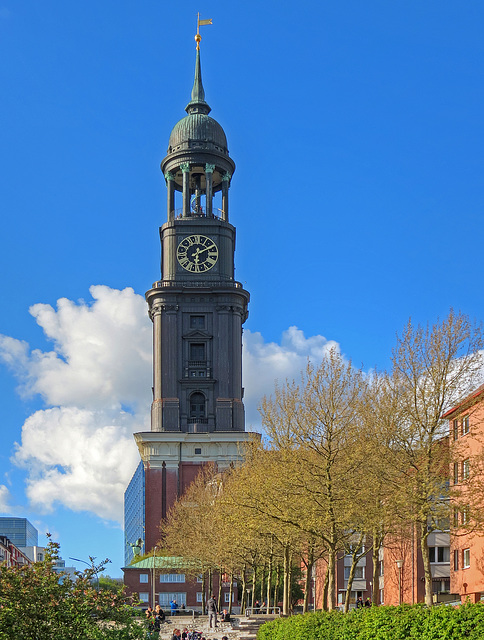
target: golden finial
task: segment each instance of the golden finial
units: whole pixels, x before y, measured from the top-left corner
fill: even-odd
[[[212,19],[200,20],[200,15],[198,12],[197,17],[197,33],[195,37],[195,41],[197,42],[197,50],[201,49],[200,48],[200,42],[202,38],[199,32],[200,25],[201,26],[208,25],[212,25]]]

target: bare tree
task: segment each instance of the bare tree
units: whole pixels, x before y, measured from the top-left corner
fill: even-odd
[[[446,410],[457,404],[475,388],[477,377],[482,367],[482,359],[479,351],[483,345],[482,328],[471,322],[466,315],[451,310],[447,317],[431,326],[415,326],[409,321],[402,334],[398,336],[392,359],[393,368],[390,380],[398,406],[394,415],[395,423],[390,449],[402,474],[400,488],[401,508],[417,528],[423,560],[425,580],[425,602],[430,607],[432,603],[432,583],[427,539],[430,532],[439,528],[441,519],[449,516],[449,493],[448,489],[449,449],[447,439],[447,423],[442,417]]]

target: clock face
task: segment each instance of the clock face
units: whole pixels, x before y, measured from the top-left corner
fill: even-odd
[[[183,239],[179,244],[177,248],[177,259],[182,268],[193,273],[202,273],[208,271],[217,263],[218,257],[218,249],[213,240],[206,236],[202,235],[194,234]]]

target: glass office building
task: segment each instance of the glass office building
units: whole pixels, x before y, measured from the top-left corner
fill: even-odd
[[[6,517],[0,517],[0,535],[6,536],[16,547],[30,547],[38,546],[38,531],[26,518]]]
[[[124,494],[124,516],[125,566],[128,566],[134,556],[133,551],[128,543],[134,543],[140,538],[145,541],[145,522],[144,518],[145,510],[145,475],[143,463],[140,462]]]

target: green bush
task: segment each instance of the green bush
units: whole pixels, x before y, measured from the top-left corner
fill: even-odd
[[[326,613],[322,612],[304,614],[285,619],[277,619],[262,626],[259,630],[256,640],[477,640],[484,640],[484,603],[468,604],[456,608],[441,606],[428,609],[423,605],[402,605],[398,607],[375,607],[353,610],[346,614],[338,611]]]
[[[144,637],[145,631],[139,623],[132,618],[130,602],[121,594],[106,590],[98,590],[93,587],[92,581],[95,574],[103,568],[104,563],[76,575],[76,579],[72,579],[66,574],[57,574],[54,570],[54,564],[58,556],[58,544],[49,541],[45,560],[29,566],[17,567],[0,566],[0,640],[133,640]]]

